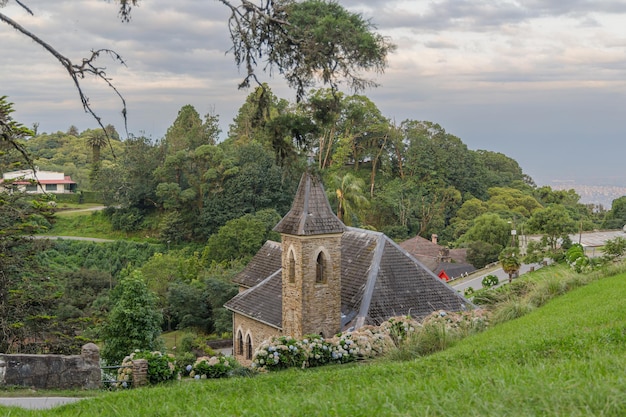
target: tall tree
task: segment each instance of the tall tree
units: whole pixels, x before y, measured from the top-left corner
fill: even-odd
[[[352,226],[355,220],[360,224],[359,212],[370,204],[364,193],[365,182],[354,174],[350,172],[343,174],[336,172],[330,173],[328,192],[330,201],[336,201],[337,207],[336,213],[338,218],[344,222],[347,226]]]
[[[536,210],[526,224],[530,232],[540,233],[544,235],[551,250],[557,250],[559,238],[567,237],[571,233],[576,231],[576,225],[563,205],[553,204],[544,209]]]
[[[239,5],[227,0],[219,0],[231,10],[229,26],[236,65],[245,68],[246,76],[239,87],[248,87],[252,79],[259,83],[255,71],[258,63],[263,62],[270,69],[275,69],[284,76],[290,87],[295,88],[298,100],[303,98],[307,89],[319,81],[337,91],[340,82],[345,82],[349,88],[359,91],[376,83],[363,77],[361,72],[368,71],[382,72],[386,65],[386,55],[395,48],[386,38],[375,32],[373,25],[358,14],[349,12],[334,1],[320,0],[307,0],[299,2],[292,0],[262,0],[259,5],[245,0]]]
[[[136,349],[147,350],[156,350],[162,347],[162,343],[159,338],[161,331],[162,314],[156,307],[156,297],[148,289],[140,271],[132,271],[129,276],[121,280],[115,292],[114,305],[101,330],[102,338],[105,342],[102,352],[102,357],[108,364],[113,365],[121,363],[124,357],[131,353]]]

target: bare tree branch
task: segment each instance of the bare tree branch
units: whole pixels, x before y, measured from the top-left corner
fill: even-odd
[[[101,119],[93,109],[80,84],[80,80],[90,75],[103,80],[116,94],[122,103],[123,107],[121,113],[124,120],[124,128],[128,137],[127,122],[127,111],[126,102],[124,98],[106,75],[105,68],[96,66],[95,63],[96,59],[103,53],[107,54],[120,63],[125,66],[126,65],[121,56],[114,51],[109,49],[100,49],[91,51],[91,56],[87,58],[83,58],[81,64],[74,64],[71,60],[60,53],[53,47],[9,17],[0,12],[0,20],[6,23],[41,46],[57,59],[66,70],[76,86],[84,110],[92,116],[103,130],[105,129]],[[16,0],[19,4],[32,14],[32,11],[20,2]],[[108,140],[111,139],[106,132]],[[109,141],[112,153],[113,149]]]

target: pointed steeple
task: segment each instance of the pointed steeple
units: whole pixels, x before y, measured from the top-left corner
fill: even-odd
[[[333,212],[330,206],[320,179],[306,171],[301,178],[297,192],[290,210],[273,229],[280,233],[301,236],[341,233],[345,230],[345,226]]]

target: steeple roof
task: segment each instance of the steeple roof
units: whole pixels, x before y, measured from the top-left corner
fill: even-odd
[[[308,172],[305,172],[300,181],[291,209],[273,229],[278,232],[291,235],[302,236],[341,233],[345,230],[345,226],[332,211],[320,179]]]

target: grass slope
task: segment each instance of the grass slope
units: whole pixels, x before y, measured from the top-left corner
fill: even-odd
[[[111,393],[48,411],[29,411],[0,407],[0,415],[9,416],[256,416],[585,416],[626,416],[626,304],[623,299],[626,289],[626,273],[595,282],[554,300],[524,317],[496,326],[485,332],[466,339],[444,352],[407,362],[378,361],[373,363],[305,370],[292,370],[243,379],[187,381],[165,386]]]

